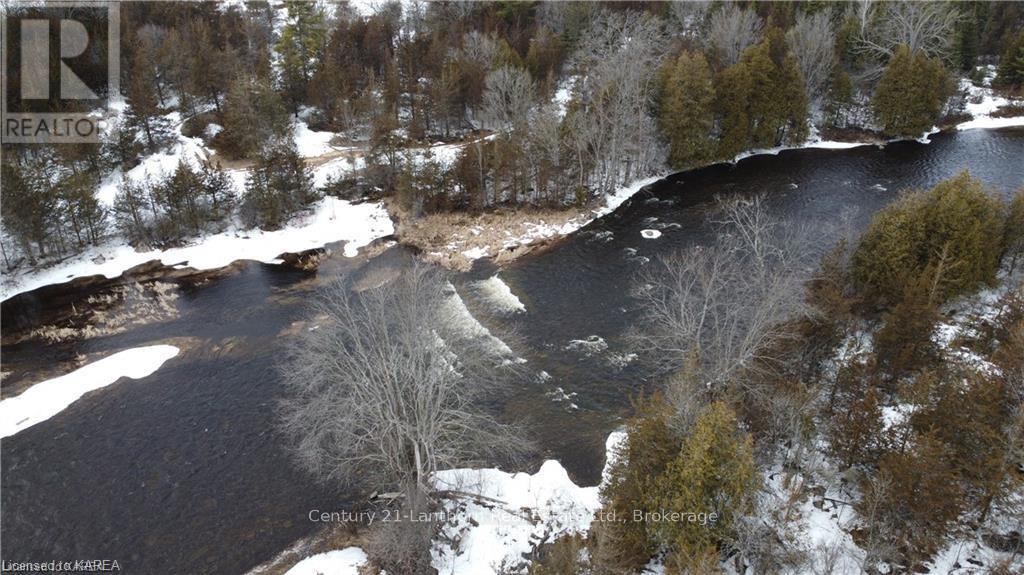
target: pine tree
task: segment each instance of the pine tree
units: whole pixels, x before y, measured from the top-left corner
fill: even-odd
[[[715,93],[710,68],[703,54],[684,52],[674,62],[670,61],[662,92],[660,118],[661,127],[670,144],[670,163],[674,168],[681,169],[704,164],[711,160],[713,149],[712,131],[714,126],[714,110]]]
[[[276,47],[282,58],[282,77],[286,92],[292,105],[293,112],[297,113],[299,104],[305,101],[310,80],[317,65],[322,60],[326,36],[326,30],[323,12],[317,3],[297,0],[286,0],[285,4],[288,12],[288,22],[284,27]]]
[[[230,155],[245,157],[259,152],[261,148],[287,138],[291,129],[288,113],[278,94],[266,80],[241,74],[229,91],[224,117],[224,140],[231,143]]]
[[[944,105],[953,88],[949,75],[939,60],[916,53],[912,53],[908,47],[900,46],[891,58],[887,67],[876,87],[872,102],[873,109],[878,120],[883,126],[884,134],[899,137],[917,137],[932,127],[938,120]]]
[[[211,219],[218,220],[229,215],[237,198],[234,183],[219,163],[215,165],[208,162],[203,165],[200,176],[202,192],[209,203]]]
[[[247,224],[267,229],[279,229],[293,215],[319,198],[313,183],[311,171],[299,156],[293,142],[283,141],[263,149],[249,173],[242,205],[242,216]]]
[[[116,193],[113,206],[113,215],[116,228],[135,246],[144,245],[149,245],[151,238],[149,223],[149,206],[147,200],[147,191],[139,184],[124,176],[123,180]]]
[[[5,230],[13,236],[30,262],[34,264],[36,255],[43,256],[47,254],[53,217],[57,212],[57,195],[51,183],[55,180],[55,166],[50,155],[46,153],[30,154],[16,159],[13,154],[6,154],[2,165],[3,197],[0,207]]]
[[[154,151],[166,141],[169,122],[161,116],[159,104],[155,87],[154,69],[149,63],[149,56],[144,53],[138,53],[133,61],[127,89],[127,95],[130,106],[128,113],[128,125],[141,130],[147,149]]]
[[[157,196],[159,205],[164,211],[165,217],[168,221],[164,231],[172,237],[167,239],[178,239],[189,233],[196,234],[200,232],[202,223],[206,219],[199,202],[199,195],[201,191],[200,178],[187,162],[180,160],[175,170],[167,180],[157,187]]]
[[[1001,86],[1021,86],[1024,82],[1024,32],[1020,32],[1017,36],[1009,45],[1001,56],[996,78],[994,82]]]

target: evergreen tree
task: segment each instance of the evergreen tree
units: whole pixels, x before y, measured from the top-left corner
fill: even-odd
[[[678,169],[705,164],[712,159],[713,149],[712,131],[714,126],[714,109],[715,93],[709,65],[703,55],[684,52],[674,61],[669,61],[667,72],[662,92],[660,118],[661,127],[670,144],[670,164]]]
[[[956,471],[965,481],[978,506],[982,519],[987,514],[992,502],[1004,494],[1013,470],[1013,456],[1005,451],[1010,442],[1004,440],[1003,430],[1009,427],[1012,418],[1011,401],[999,377],[991,377],[971,369],[953,369],[942,377],[934,379],[926,401],[911,417],[912,426],[922,434],[933,433],[935,438],[943,442],[952,454],[951,461]]]
[[[53,218],[56,213],[58,200],[53,184],[56,180],[55,167],[49,154],[44,153],[38,155],[30,154],[18,159],[12,158],[9,153],[2,164],[3,198],[0,207],[5,231],[11,234],[31,263],[35,263],[36,255],[43,256],[47,255]]]
[[[935,125],[953,88],[951,80],[941,61],[918,53],[912,53],[908,47],[900,46],[891,58],[887,67],[876,87],[872,102],[874,112],[886,135],[900,137],[917,137]]]
[[[922,365],[934,355],[934,346],[931,337],[935,324],[939,317],[937,308],[932,299],[930,292],[935,280],[934,276],[937,271],[935,267],[929,267],[918,276],[907,281],[901,299],[886,317],[884,326],[874,334],[874,347],[880,365],[893,377],[897,378]]]
[[[929,296],[933,304],[939,304],[949,297],[972,290],[980,283],[990,282],[995,276],[1002,252],[1004,223],[1003,206],[999,200],[985,192],[980,181],[972,179],[967,171],[938,184],[929,192],[915,192],[888,206],[876,214],[853,255],[853,276],[863,294],[893,302],[899,301],[907,282],[920,277],[927,270],[931,270]]]
[[[608,480],[601,488],[604,516],[623,520],[608,522],[598,534],[614,549],[609,559],[620,572],[629,572],[641,568],[658,549],[653,526],[641,521],[633,521],[634,510],[652,511],[650,497],[655,487],[655,482],[678,453],[681,440],[670,426],[671,408],[661,395],[655,395],[634,403],[636,414],[626,425],[626,437],[617,447],[608,474]]]
[[[308,86],[316,66],[322,59],[327,36],[323,12],[317,3],[298,0],[286,0],[285,5],[288,12],[288,22],[284,27],[277,45],[277,50],[281,56],[282,68],[282,78],[293,112],[297,113],[299,105],[306,99]]]
[[[246,184],[246,191],[242,205],[242,216],[248,225],[269,229],[277,229],[284,225],[290,217],[316,200],[318,196],[313,184],[311,171],[304,163],[292,142],[285,141],[266,148],[261,152],[249,174]]]
[[[833,398],[829,410],[828,430],[830,450],[845,466],[862,465],[874,465],[884,446],[882,439],[883,421],[879,394],[869,368],[857,361],[853,361],[839,367],[832,392]]]
[[[71,230],[74,234],[77,246],[82,247],[89,243],[94,243],[99,240],[105,225],[106,212],[95,196],[95,190],[98,184],[98,178],[94,172],[86,171],[76,171],[64,177],[57,189],[60,203],[63,213],[61,219]]]
[[[834,127],[846,127],[848,112],[853,103],[854,89],[852,80],[847,72],[837,67],[832,76],[827,96],[827,102],[825,110],[828,120]]]
[[[164,223],[161,227],[165,241],[176,240],[188,234],[198,234],[201,230],[201,226],[206,218],[200,205],[200,178],[187,162],[181,159],[170,177],[156,188],[156,196],[160,207],[164,213]]]
[[[751,123],[751,145],[757,148],[773,147],[785,143],[796,144],[807,138],[808,104],[803,79],[795,60],[789,53],[782,30],[772,26],[766,32],[762,41],[744,52],[741,61],[747,65],[752,81],[747,105],[749,119]]]
[[[1003,239],[1003,246],[1004,258],[1009,260],[1010,269],[1015,270],[1019,261],[1024,255],[1024,187],[1017,190],[1009,204]]]
[[[241,74],[229,91],[224,117],[224,140],[230,142],[229,154],[242,157],[246,157],[258,152],[266,145],[273,145],[276,141],[287,138],[291,131],[290,119],[278,93],[265,80]]]
[[[144,53],[138,53],[133,61],[127,88],[127,96],[130,107],[128,111],[128,125],[141,131],[148,150],[154,151],[166,141],[170,123],[162,116],[155,87],[154,69],[149,63],[149,56]]]
[[[739,429],[735,412],[723,402],[713,402],[699,416],[677,455],[657,479],[650,495],[653,501],[649,508],[665,512],[716,514],[716,520],[703,525],[694,521],[659,521],[652,526],[657,540],[671,552],[667,564],[676,566],[673,572],[680,573],[693,572],[693,560],[703,560],[716,553],[731,536],[734,522],[750,509],[751,499],[757,484],[751,438]]]
[[[954,458],[942,441],[931,433],[917,438],[908,449],[889,453],[881,458],[877,473],[889,480],[889,490],[875,520],[885,523],[905,561],[915,565],[932,554],[943,544],[951,526],[963,508],[964,494],[960,478],[954,466]],[[858,505],[861,516],[870,516],[871,512]]]
[[[122,182],[119,186],[114,198],[113,211],[114,223],[119,232],[134,245],[148,245],[151,240],[149,223],[150,219],[149,215],[148,192],[143,186],[124,176]]]
[[[717,100],[716,109],[719,120],[718,158],[729,160],[749,147],[751,123],[747,108],[753,83],[747,63],[740,62],[723,70],[719,75],[715,91]]]
[[[1006,50],[1001,55],[995,83],[1001,86],[1019,86],[1024,85],[1024,32],[1020,32],[1010,43]]]
[[[209,204],[210,216],[212,220],[219,220],[229,215],[237,199],[234,183],[219,163],[215,165],[208,162],[203,164],[200,177],[202,192]]]

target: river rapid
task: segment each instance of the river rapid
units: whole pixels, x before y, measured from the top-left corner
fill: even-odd
[[[369,284],[410,264],[412,252],[398,245],[375,255],[348,259],[336,248],[315,273],[250,262],[237,262],[229,273],[176,287],[170,313],[156,321],[77,341],[50,344],[38,338],[3,343],[4,390],[69,372],[77,355],[94,359],[130,347],[171,342],[183,351],[146,379],[125,381],[87,395],[55,417],[2,440],[2,518],[5,561],[117,559],[124,573],[244,573],[319,527],[308,519],[310,509],[339,510],[360,496],[319,487],[290,464],[284,442],[274,428],[274,405],[282,390],[275,365],[289,336],[309,326],[305,304],[326,284],[340,278]],[[968,130],[932,136],[930,143],[906,142],[844,150],[794,150],[674,175],[647,188],[614,212],[548,248],[498,269],[486,262],[452,280],[474,317],[495,332],[514,332],[510,344],[532,373],[496,410],[527,425],[541,448],[540,458],[559,458],[579,483],[596,484],[603,462],[604,438],[629,412],[629,398],[655,383],[642,379],[623,338],[639,314],[629,292],[637,270],[650,260],[694,244],[714,240],[706,217],[719,195],[764,193],[771,211],[795,224],[826,225],[850,214],[861,229],[873,213],[908,188],[925,188],[966,168],[995,192],[1007,195],[1024,183],[1024,130]],[[4,329],[15,319],[30,323],[49,302],[31,294],[4,305]],[[496,273],[525,307],[525,312],[507,314],[480,282]],[[657,230],[661,237],[646,239],[641,230]]]

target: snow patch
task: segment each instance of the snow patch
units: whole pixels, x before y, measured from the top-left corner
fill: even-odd
[[[445,516],[452,518],[444,524],[432,550],[434,568],[440,573],[455,575],[481,575],[525,572],[527,561],[523,558],[541,544],[569,534],[584,533],[588,531],[596,511],[600,509],[599,486],[581,487],[571,481],[566,471],[557,461],[547,460],[535,474],[505,472],[498,469],[459,469],[440,471],[435,478],[438,488],[461,491],[472,496],[445,502]],[[610,434],[606,442],[607,463],[602,475],[604,482],[617,445],[626,436],[621,431]],[[448,541],[456,541],[454,550]]]
[[[335,550],[311,556],[301,561],[288,570],[285,575],[359,575],[359,570],[367,561],[367,557],[364,551],[358,547],[349,547],[342,550]]]
[[[332,132],[312,131],[304,120],[296,120],[293,125],[294,139],[299,155],[304,158],[318,157],[326,154],[334,150],[330,143],[331,139],[336,135]]]
[[[608,344],[603,338],[597,335],[591,335],[584,339],[576,339],[572,340],[563,348],[567,351],[580,353],[587,357],[604,351],[608,349]]]
[[[0,401],[0,437],[8,437],[58,414],[87,393],[108,386],[123,377],[140,379],[152,374],[165,362],[179,354],[179,348],[169,345],[156,345],[124,350],[82,367],[68,374],[33,385],[19,395]]]
[[[654,229],[645,229],[641,231],[641,235],[646,239],[656,239],[662,236],[662,232]]]
[[[312,214],[296,220],[279,231],[235,230],[200,238],[191,245],[163,250],[137,251],[125,243],[111,243],[92,248],[54,267],[21,274],[6,275],[0,293],[3,299],[47,285],[61,283],[77,277],[100,275],[110,278],[118,277],[127,269],[152,260],[159,260],[168,265],[181,263],[198,270],[217,269],[237,260],[249,259],[269,263],[280,263],[278,255],[323,247],[327,243],[345,241],[344,253],[348,258],[357,255],[359,248],[394,232],[392,221],[381,203],[354,204],[332,197],[327,197],[314,204]]]

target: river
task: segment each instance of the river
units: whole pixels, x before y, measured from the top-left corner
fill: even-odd
[[[36,340],[3,345],[4,369],[12,380],[37,381],[80,354],[95,357],[123,349],[170,340],[183,351],[146,379],[125,381],[86,396],[55,417],[3,440],[1,515],[5,560],[118,559],[124,573],[244,573],[318,527],[307,518],[310,509],[338,510],[355,496],[318,487],[290,465],[282,440],[274,428],[274,404],[282,389],[274,366],[283,342],[305,317],[305,304],[325,283],[352,273],[356,279],[401,270],[412,257],[408,250],[397,246],[375,256],[345,259],[337,248],[315,274],[250,262],[223,277],[180,288],[171,318],[110,335],[56,345]],[[634,274],[643,261],[712,238],[705,218],[717,195],[765,193],[772,211],[794,222],[817,225],[851,212],[859,226],[906,187],[927,187],[965,168],[1002,195],[1024,184],[1024,130],[971,131],[934,135],[930,144],[910,142],[848,150],[798,150],[680,174],[659,181],[609,215],[543,251],[525,257],[500,270],[500,276],[527,308],[525,314],[497,315],[473,284],[498,270],[485,262],[452,280],[474,315],[489,328],[515,332],[514,348],[536,376],[516,389],[502,408],[506,417],[522,419],[540,444],[540,457],[560,458],[578,482],[595,484],[602,464],[604,437],[628,414],[629,398],[650,385],[629,362],[623,336],[638,315],[629,293]],[[661,237],[645,240],[640,231],[658,228]],[[24,308],[46,304],[28,297]]]

